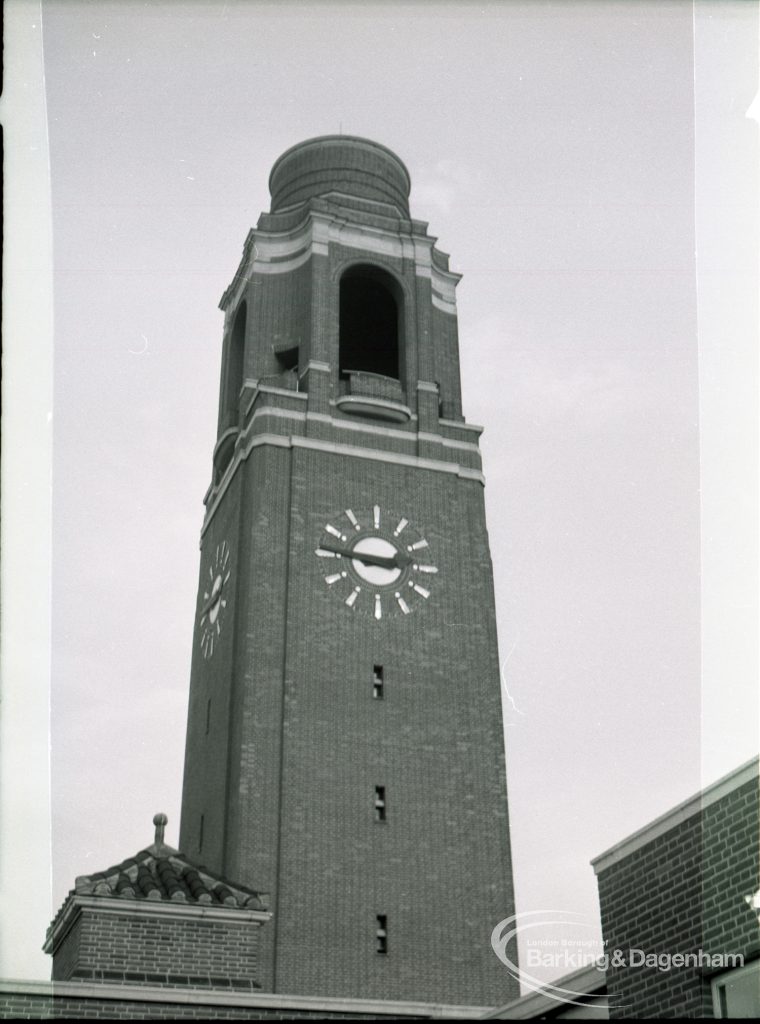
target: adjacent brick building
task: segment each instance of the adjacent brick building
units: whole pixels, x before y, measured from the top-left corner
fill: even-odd
[[[53,956],[52,980],[148,985],[152,987],[236,989],[250,992],[261,987],[257,979],[257,953],[260,927],[269,921],[265,895],[221,879],[164,843],[165,815],[155,816],[156,838],[152,845],[106,871],[79,877],[49,929],[44,950]]]
[[[598,857],[593,863],[597,875],[605,950],[610,959],[606,976],[611,1018],[747,1016],[760,1013],[760,931],[757,918],[760,907],[760,835],[758,783],[758,763],[756,758]],[[673,956],[686,958],[667,965]],[[651,956],[662,957],[657,966]],[[622,951],[617,961],[612,953]]]

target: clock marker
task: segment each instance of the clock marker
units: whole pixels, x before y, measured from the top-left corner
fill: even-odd
[[[357,531],[361,528],[359,523],[356,517],[351,509],[346,509],[345,512],[346,516]]]
[[[408,524],[408,520],[406,518],[402,517],[394,531],[394,536],[399,536],[400,534]]]
[[[330,585],[336,582],[342,578],[341,572],[325,576],[325,582]]]
[[[350,607],[353,607],[361,588],[357,586],[351,593],[345,601],[345,604]]]
[[[430,595],[431,592],[415,583],[412,585],[414,590],[421,596],[426,600]]]
[[[375,505],[373,510],[374,520],[374,525],[375,529],[379,529],[380,525],[380,509],[378,505]]]
[[[398,592],[394,595],[401,609],[404,614],[410,614],[410,608]]]
[[[413,551],[422,549],[428,547],[428,542],[423,539],[416,542],[411,545],[407,546],[407,551]]]
[[[436,566],[428,565],[414,565],[414,569],[424,573],[434,574],[438,572],[438,568]]]
[[[315,554],[320,557],[331,557],[329,558],[337,557],[341,557],[335,552],[326,550],[319,548],[315,550]]]
[[[375,609],[374,614],[376,619],[381,619],[382,615],[382,607],[380,595],[375,595]]]

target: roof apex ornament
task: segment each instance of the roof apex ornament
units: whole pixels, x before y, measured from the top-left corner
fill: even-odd
[[[168,822],[168,818],[166,814],[159,812],[153,816],[153,823],[155,827],[155,837],[154,842],[157,847],[164,845],[165,827]]]

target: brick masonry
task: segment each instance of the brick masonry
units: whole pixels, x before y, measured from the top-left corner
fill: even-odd
[[[194,1020],[316,1020],[327,1019],[360,1020],[423,1019],[447,1015],[447,1008],[438,1006],[427,1008],[418,1005],[406,1007],[400,1004],[348,1004],[284,1000],[280,1005],[270,998],[236,996],[193,990],[178,991],[175,998],[168,992],[146,991],[130,986],[61,984],[0,982],[0,1019],[79,1019]]]
[[[247,303],[245,376],[256,379],[275,369],[271,351],[286,338],[298,340],[300,385],[309,396],[300,416],[283,416],[282,398],[260,389],[251,414],[242,413],[237,454],[209,498],[203,533],[198,611],[203,609],[209,562],[219,544],[230,544],[235,567],[214,657],[204,658],[196,637],[193,660],[180,844],[187,855],[242,883],[272,893],[273,921],[261,931],[261,980],[266,991],[443,1001],[487,1006],[516,996],[515,984],[491,951],[492,927],[514,911],[508,824],[499,671],[492,578],[476,430],[449,446],[437,416],[461,420],[457,325],[452,299],[434,298],[456,282],[423,226],[364,194],[363,205],[349,197],[308,199],[297,223],[292,212],[265,214],[266,237],[251,233],[258,262],[245,264],[223,298],[228,332],[241,302]],[[339,298],[341,273],[359,262],[393,275],[393,293],[400,296],[401,390],[412,419],[384,430],[382,420],[343,414],[334,403],[346,390],[339,376]],[[351,508],[369,526],[375,504],[386,527],[408,518],[409,532],[428,541],[425,559],[439,570],[425,579],[428,600],[402,582],[411,613],[403,614],[392,591],[384,592],[383,619],[378,621],[366,585],[353,609],[344,603],[355,576],[330,586],[328,561],[314,555],[328,523],[353,531],[344,511]],[[388,919],[388,954],[377,954],[377,915]],[[372,699],[372,666],[384,667],[384,700]],[[386,789],[387,819],[374,818],[375,786]],[[303,236],[289,266],[284,250],[300,230]],[[330,240],[309,251],[310,232]]]
[[[670,828],[605,867],[603,854],[597,867],[602,924],[607,951],[637,949],[652,953],[675,953],[741,954],[747,961],[760,954],[760,935],[757,916],[744,899],[760,887],[760,823],[758,819],[758,781],[756,775],[702,808],[698,807]],[[607,973],[611,1018],[713,1018],[710,970],[696,966],[661,971],[654,967],[615,967],[613,962]]]
[[[248,919],[239,923],[229,920],[211,921],[202,917],[161,917],[145,913],[137,914],[132,907],[122,912],[86,907],[76,917],[56,952],[53,961],[53,980],[67,980],[73,978],[117,982],[145,983],[153,985],[186,985],[250,989],[256,986],[256,968],[259,926]]]
[[[107,1019],[166,1020],[251,1020],[338,1019],[349,1020],[394,1019],[383,1016],[351,1013],[340,1014],[321,1011],[314,1012],[290,1010],[235,1008],[207,1004],[191,1005],[180,1003],[153,1004],[138,1000],[116,1000],[80,999],[69,997],[35,997],[20,995],[0,997],[0,1017],[4,1019],[79,1019],[84,1018]]]

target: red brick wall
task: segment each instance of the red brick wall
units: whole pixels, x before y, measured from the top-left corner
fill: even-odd
[[[235,637],[244,627],[241,618],[242,597],[240,592],[246,581],[240,549],[240,506],[243,475],[236,474],[210,529],[202,540],[193,648],[183,786],[180,849],[197,864],[204,865],[223,875],[225,871],[223,853],[228,809],[229,764],[227,756],[231,723],[235,722],[233,684]],[[228,602],[220,621],[222,630],[211,658],[206,660],[201,649],[198,622],[208,589],[208,566],[213,560],[216,547],[224,541],[230,546],[232,573],[226,595]],[[201,843],[201,816],[203,816],[203,835]],[[241,881],[233,875],[227,874],[234,881]]]
[[[55,953],[53,963],[53,980],[83,979],[162,985],[216,986],[249,989],[255,986],[259,924],[250,922],[240,923],[202,919],[146,917],[132,913],[113,913],[84,908]]]
[[[300,450],[294,453],[290,554],[289,644],[285,685],[286,728],[284,754],[282,869],[277,915],[279,990],[381,996],[389,991],[398,997],[484,1004],[504,999],[509,979],[489,946],[492,927],[511,912],[512,900],[499,681],[481,486],[439,473],[389,465],[379,474],[371,462]],[[439,567],[428,601],[419,601],[411,614],[378,623],[364,610],[350,611],[323,580],[324,570],[313,554],[326,523],[344,508],[363,509],[375,499],[384,515],[404,516],[430,542],[429,559]],[[388,915],[388,956],[375,954],[375,915]],[[385,668],[385,699],[372,700],[371,679],[375,663]],[[374,821],[374,786],[386,786],[387,821]],[[303,894],[318,893],[310,913]]]
[[[57,980],[64,980],[72,977],[77,968],[82,966],[81,955],[81,938],[84,924],[82,916],[78,915],[69,928],[63,940],[55,951],[52,964],[52,979]]]
[[[607,952],[634,948],[653,953],[736,953],[749,957],[756,953],[759,938],[757,918],[743,899],[759,887],[758,780],[751,781],[599,873],[599,892],[603,931]],[[613,963],[606,974],[612,1018],[683,1017],[713,1017],[709,973],[695,966],[661,971],[654,967],[615,967]]]
[[[284,347],[299,347],[302,369],[308,356],[311,299],[311,276],[309,262],[290,272],[274,275],[254,275],[244,294],[247,298],[252,314],[250,318],[249,344],[247,353],[246,376],[256,379],[278,373],[281,368],[272,349]]]
[[[747,905],[744,897],[760,889],[760,825],[758,821],[758,784],[756,780],[747,783],[729,797],[707,808],[703,815],[703,943],[706,950],[718,952],[735,951],[748,958],[760,948],[760,934],[757,916]]]
[[[153,1002],[127,998],[121,999],[63,996],[50,997],[8,992],[0,994],[0,1019],[80,1019],[191,1020],[319,1020],[323,1019],[368,1020],[399,1019],[390,1015],[350,1012],[333,1012],[326,1010],[279,1009],[266,1007],[240,1007],[219,1005],[212,1002]],[[426,1019],[406,1014],[404,1019]]]
[[[235,630],[206,666],[206,690],[223,708],[231,691],[229,726],[220,725],[222,739],[203,737],[189,746],[182,842],[186,853],[235,879],[272,893],[275,918],[262,932],[262,983],[279,991],[456,1001],[485,1005],[510,998],[510,981],[490,947],[491,928],[511,912],[512,898],[499,681],[488,551],[481,484],[442,473],[375,463],[306,450],[261,447],[246,462],[237,563],[241,585],[236,595]],[[313,555],[326,521],[347,507],[366,508],[368,497],[424,533],[440,571],[431,584],[431,596],[410,614],[378,623],[365,613],[351,612],[324,584],[324,564]],[[230,808],[223,859],[207,843],[201,854],[189,839],[203,803],[207,822],[219,811],[218,788],[210,786],[228,727],[231,738]],[[376,914],[389,918],[389,955],[375,953]],[[382,825],[374,822],[374,786],[386,785],[389,818]],[[375,663],[385,667],[385,700],[373,701],[370,680]],[[226,532],[231,496],[206,539],[212,545]],[[191,798],[198,807],[190,820]],[[276,979],[273,945],[277,941]]]

